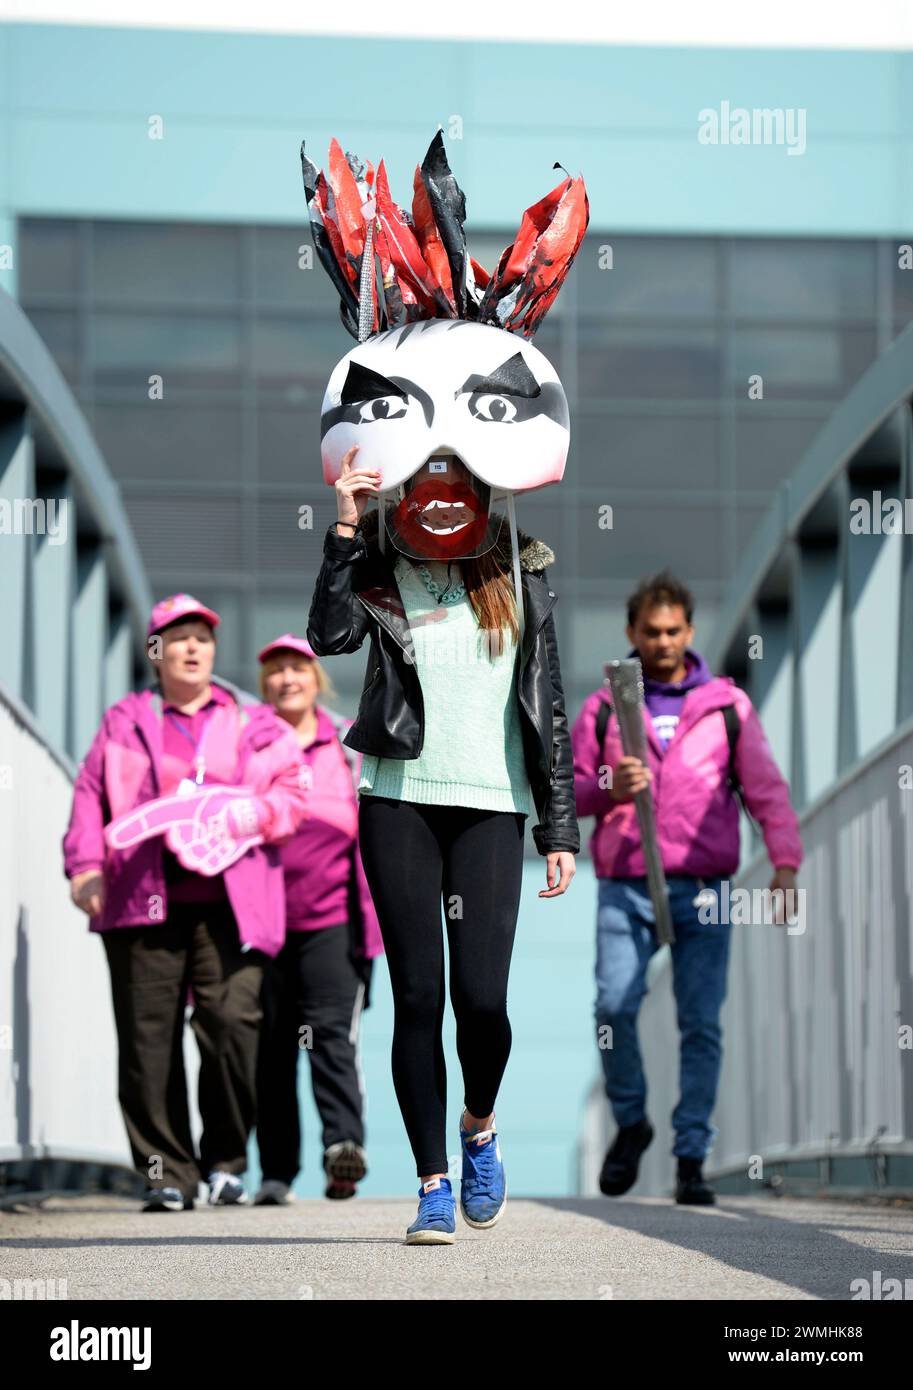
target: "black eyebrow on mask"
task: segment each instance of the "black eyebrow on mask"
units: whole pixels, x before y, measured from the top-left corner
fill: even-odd
[[[465,392],[488,394],[506,394],[530,399],[541,395],[541,387],[519,351],[486,376],[471,375],[455,395]]]
[[[353,361],[349,365],[346,378],[339,401],[344,405],[392,396],[403,396],[407,393],[392,381],[363,364]]]
[[[426,426],[430,428],[434,418],[434,405],[431,397],[416,383],[404,377],[387,378],[371,369],[352,361],[349,366],[339,405],[330,408],[321,414],[321,439],[337,424],[343,422],[360,423],[359,407],[367,401],[393,395],[402,398],[410,397],[416,400],[423,410]]]

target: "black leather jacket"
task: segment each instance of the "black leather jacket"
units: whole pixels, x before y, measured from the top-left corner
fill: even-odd
[[[398,553],[389,542],[383,554],[377,543],[377,511],[373,509],[364,514],[354,535],[338,534],[333,523],[325,534],[323,559],[309,613],[307,637],[318,657],[356,651],[370,632],[371,646],[357,717],[342,742],[366,754],[401,760],[419,757],[424,729],[424,708],[408,620],[392,569]],[[562,850],[577,853],[581,844],[576,812],[572,753],[561,679],[558,648],[552,612],[558,597],[547,582],[545,569],[555,558],[549,546],[518,531],[525,627],[518,672],[518,694],[526,767],[539,820],[532,832],[539,854]],[[508,572],[511,564],[509,529],[505,518],[496,548]]]

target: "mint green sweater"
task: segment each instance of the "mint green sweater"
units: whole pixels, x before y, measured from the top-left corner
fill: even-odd
[[[509,631],[504,632],[504,654],[491,657],[467,595],[456,604],[439,604],[427,589],[417,568],[401,554],[393,569],[409,621],[425,712],[424,742],[418,759],[400,760],[364,755],[358,792],[410,801],[530,814],[530,787],[526,770],[515,676],[518,651]],[[427,561],[431,576],[445,588],[447,580],[447,562]],[[454,584],[462,580],[458,561],[450,567]]]

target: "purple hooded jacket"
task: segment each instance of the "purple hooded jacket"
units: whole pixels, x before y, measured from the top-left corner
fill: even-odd
[[[729,748],[722,708],[734,704],[741,721],[734,766],[743,788],[747,808],[761,828],[772,865],[797,869],[803,857],[797,816],[758,717],[747,694],[729,678],[713,677],[686,690],[679,719],[665,751],[654,727],[652,714],[646,705],[643,712],[660,850],[665,873],[702,877],[729,876],[738,870],[740,845],[738,804],[728,784]],[[602,769],[618,765],[623,753],[615,711],[609,715],[603,747],[597,745],[595,724],[600,702],[611,703],[609,691],[603,687],[588,696],[572,729],[577,810],[579,816],[595,815],[596,824],[589,846],[597,877],[640,877],[646,874],[634,802],[615,802],[603,782]]]

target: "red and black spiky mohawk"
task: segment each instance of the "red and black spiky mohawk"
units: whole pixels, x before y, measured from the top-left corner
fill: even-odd
[[[516,240],[502,254],[491,277],[468,253],[464,231],[466,201],[448,164],[442,133],[439,129],[414,177],[412,215],[392,201],[383,160],[375,171],[331,141],[327,176],[301,151],[302,173],[317,255],[339,291],[342,323],[359,342],[379,331],[428,318],[461,318],[495,326],[531,338],[554,300],[572,264],[589,222],[589,208],[583,179],[569,177],[524,213]],[[380,293],[374,268],[375,255],[380,263]]]

